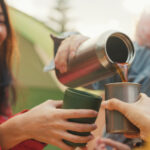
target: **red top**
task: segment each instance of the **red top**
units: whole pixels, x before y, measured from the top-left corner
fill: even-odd
[[[46,145],[46,144],[33,140],[27,140],[23,142],[10,149],[11,150],[42,150]],[[9,115],[8,114],[8,118],[7,116],[0,115],[0,124],[1,124],[6,121],[10,118],[14,116],[11,115],[11,109],[7,109],[9,110],[7,111]],[[28,110],[25,110],[21,112],[15,115],[18,115],[27,111]],[[1,147],[0,150],[2,150]]]

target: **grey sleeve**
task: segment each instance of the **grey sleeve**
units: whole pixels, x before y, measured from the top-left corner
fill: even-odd
[[[129,71],[129,73],[128,78],[130,82],[138,83],[141,84],[141,92],[147,94],[149,97],[150,95],[150,50],[146,48],[145,48],[142,50],[137,51],[135,59]]]
[[[92,89],[97,90],[104,90],[104,88],[105,84],[117,82],[121,82],[121,80],[119,76],[120,75],[115,74],[117,75],[115,75],[112,77],[102,81],[97,82],[93,84],[92,85]]]

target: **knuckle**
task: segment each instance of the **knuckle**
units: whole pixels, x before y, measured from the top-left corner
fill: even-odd
[[[87,137],[76,136],[74,136],[71,138],[72,142],[77,143],[85,143],[89,141],[90,139],[87,135]]]
[[[68,45],[67,43],[62,43],[59,48],[57,52],[57,55],[55,56],[60,56],[64,54],[64,53],[67,49]]]
[[[73,111],[72,114],[72,116],[77,116],[81,115],[81,112],[75,111]]]
[[[62,59],[63,60],[55,60],[55,64],[57,69],[61,69],[62,67],[67,65],[67,62],[66,61]]]
[[[141,93],[141,97],[144,99],[148,98],[148,97],[145,93]]]
[[[109,106],[112,106],[114,102],[112,101],[114,100],[109,100],[108,103]]]
[[[56,55],[54,62],[55,60],[55,65],[58,65],[59,63],[58,57]]]
[[[55,129],[56,128],[58,129],[56,130],[61,129],[63,128],[63,122],[62,124],[61,120],[57,120],[59,121],[55,121],[52,125]],[[56,115],[53,117],[57,118],[59,116]]]
[[[93,116],[97,116],[97,112],[93,110],[89,110],[89,115]]]
[[[79,137],[78,140],[79,142],[84,143],[85,141],[85,143],[89,141],[91,139],[88,137]]]
[[[71,47],[70,45],[70,52],[72,52],[76,51],[77,47],[76,47],[72,45]]]
[[[60,62],[58,58],[55,58],[55,65],[58,70],[60,67]]]
[[[67,64],[66,60],[62,60],[61,65],[62,67],[67,65]]]
[[[81,142],[80,139],[81,138],[77,136],[73,136],[72,138],[72,142],[76,143]]]
[[[110,100],[109,101],[109,106],[116,106],[118,104],[118,100],[114,98]]]
[[[82,132],[93,131],[91,130],[96,129],[91,125],[81,125],[78,129]]]
[[[83,132],[88,130],[86,126],[80,125],[76,128],[78,132]]]

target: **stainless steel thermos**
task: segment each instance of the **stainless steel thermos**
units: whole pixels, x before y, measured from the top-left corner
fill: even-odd
[[[68,59],[68,71],[65,73],[61,73],[56,69],[53,61],[52,61],[50,66],[46,68],[47,72],[50,69],[55,69],[56,71],[56,75],[58,79],[63,85],[74,88],[75,87],[81,86],[85,86],[95,82],[98,81],[105,79],[115,74],[116,72],[116,68],[113,63],[127,63],[130,65],[134,57],[134,48],[132,43],[128,36],[120,32],[114,31],[108,31],[95,38],[88,39],[87,41],[83,42],[76,52],[76,56],[72,59]],[[55,51],[57,51],[58,45],[56,41],[60,40],[53,37],[54,43]]]

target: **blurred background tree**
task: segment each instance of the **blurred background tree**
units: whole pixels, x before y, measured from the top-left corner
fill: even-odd
[[[54,8],[53,7],[54,11],[53,16],[52,15],[48,18],[50,18],[50,22],[49,23],[52,28],[57,32],[61,33],[67,31],[68,29],[68,27],[67,26],[70,20],[70,18],[68,16],[68,12],[70,9],[71,8],[69,4],[69,0],[56,0],[56,2]]]

